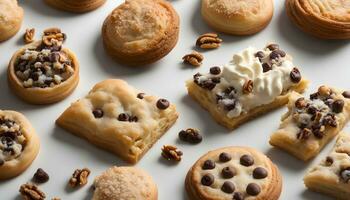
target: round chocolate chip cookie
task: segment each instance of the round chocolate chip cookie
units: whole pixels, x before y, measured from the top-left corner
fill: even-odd
[[[254,149],[246,147],[227,147],[211,151],[201,157],[192,167],[189,171],[186,178],[185,186],[190,199],[195,200],[265,200],[277,200],[281,194],[282,184],[281,176],[278,169],[268,157]]]

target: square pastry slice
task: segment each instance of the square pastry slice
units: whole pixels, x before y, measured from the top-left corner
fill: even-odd
[[[187,81],[188,94],[192,97],[204,108],[209,111],[215,120],[220,124],[230,129],[233,129],[252,118],[270,111],[287,103],[289,94],[294,91],[299,92],[303,92],[306,88],[308,84],[307,80],[302,78],[300,71],[292,62],[292,58],[279,48],[278,44],[271,44],[260,50],[250,47],[234,55],[232,61],[228,64],[221,67],[211,67],[209,73],[203,74],[199,73],[195,74],[192,80]]]
[[[330,154],[322,161],[317,165],[310,169],[304,178],[304,182],[307,187],[311,190],[329,195],[337,199],[342,200],[350,200],[350,135],[343,133],[339,135],[334,148]]]
[[[86,97],[75,102],[57,119],[56,123],[73,134],[86,139],[94,145],[112,152],[129,162],[136,163],[159,138],[174,124],[178,117],[175,106],[164,99],[142,93],[128,84],[124,81],[116,79],[109,79],[96,84]]]
[[[290,96],[288,106],[288,111],[281,119],[281,123],[279,129],[270,137],[270,144],[274,146],[282,149],[290,153],[300,159],[305,161],[315,157],[326,144],[340,132],[349,119],[350,111],[350,100],[348,94],[350,92],[344,92],[337,89],[326,86],[321,86],[316,93],[311,94],[309,99],[297,93],[292,93]]]

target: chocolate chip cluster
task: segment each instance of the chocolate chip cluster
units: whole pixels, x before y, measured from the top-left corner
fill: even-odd
[[[25,145],[26,140],[22,133],[21,134],[20,126],[14,121],[7,119],[4,117],[0,117],[0,166],[4,164],[5,162],[15,158],[19,156],[23,150]]]
[[[258,196],[261,192],[261,188],[258,184],[254,183],[249,183],[246,187],[246,192],[237,191],[235,186],[233,182],[228,179],[232,180],[238,173],[236,168],[228,163],[228,162],[232,160],[232,156],[229,153],[223,152],[218,157],[218,163],[227,163],[227,166],[223,167],[219,176],[226,180],[221,187],[221,191],[228,194],[233,194],[232,200],[243,200],[250,196]],[[255,179],[264,179],[268,176],[268,172],[265,168],[261,167],[256,167],[252,172],[252,177]],[[214,175],[210,172],[203,174],[201,180],[201,184],[208,187],[214,184],[215,180]],[[250,167],[254,165],[254,158],[250,155],[241,155],[239,162],[241,166],[246,167]],[[202,170],[207,171],[215,169],[217,167],[215,161],[211,159],[207,159],[209,160],[204,161],[202,165]]]
[[[216,93],[216,96],[217,104],[222,107],[227,111],[230,111],[235,109],[239,103],[236,89],[234,87],[230,86],[231,87],[228,87],[224,90],[221,92]]]
[[[194,82],[195,83],[202,88],[209,90],[213,90],[217,84],[219,84],[221,81],[221,77],[219,76],[221,73],[221,68],[216,66],[212,67],[211,67],[209,71],[210,71],[210,75],[208,76],[203,76],[202,74],[198,73],[193,76]]]

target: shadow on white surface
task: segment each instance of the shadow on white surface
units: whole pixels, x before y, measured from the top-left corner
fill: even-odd
[[[301,195],[303,198],[303,200],[331,200],[334,198],[327,197],[324,195],[314,192],[313,192],[309,190],[305,189],[303,193]]]
[[[288,169],[288,170],[301,171],[305,170],[307,167],[305,162],[298,159],[290,155],[284,151],[280,149],[271,147],[266,153],[267,156],[275,163],[280,167],[282,167]]]

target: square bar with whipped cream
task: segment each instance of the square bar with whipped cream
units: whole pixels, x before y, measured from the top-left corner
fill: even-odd
[[[292,91],[301,93],[305,90],[308,84],[307,80],[303,78],[298,68],[293,64],[291,56],[287,54],[276,44],[268,44],[265,48],[260,50],[250,47],[234,55],[232,61],[222,67],[214,67],[210,68],[210,72],[205,74],[199,73],[195,74],[191,80],[187,81],[188,94],[200,104],[204,108],[209,111],[216,121],[220,124],[230,129],[234,129],[243,123],[259,115],[263,114],[281,106],[288,102],[288,97]]]

